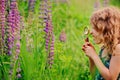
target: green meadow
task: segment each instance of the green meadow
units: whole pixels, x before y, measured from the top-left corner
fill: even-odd
[[[45,40],[46,34],[44,30],[45,27],[40,23],[41,19],[39,18],[41,10],[39,9],[41,4],[42,0],[36,0],[35,4],[34,5],[34,11],[29,11],[29,0],[17,0],[17,4],[18,8],[21,18],[22,23],[20,24],[21,28],[20,35],[21,36],[20,43],[20,52],[17,60],[15,61],[13,57],[11,57],[15,55],[14,54],[10,55],[5,54],[7,53],[2,52],[0,55],[0,80],[92,80],[90,73],[89,67],[89,63],[88,59],[85,55],[81,48],[84,43],[86,36],[84,33],[84,28],[87,27],[91,28],[90,21],[90,17],[95,10],[95,9],[94,5],[96,0],[66,0],[66,2],[62,2],[62,0],[51,1],[51,6],[52,13],[51,11],[52,17],[52,21],[54,37],[54,52],[53,59],[52,68],[46,68],[47,63],[48,59],[48,53],[46,50],[46,38]],[[120,8],[120,0],[110,0],[108,5],[111,6],[116,6]],[[90,41],[95,47],[97,52],[99,53],[99,46],[95,44],[93,40],[91,35],[88,35]],[[62,32],[63,31],[64,31],[65,37],[65,41],[60,41],[60,36]],[[20,78],[17,77],[17,72],[18,66],[20,69]],[[100,0],[100,8],[104,7],[103,4],[103,0]],[[12,74],[10,75],[9,71],[12,70]],[[12,69],[10,68],[12,63],[13,65]],[[14,52],[14,49],[11,50]]]

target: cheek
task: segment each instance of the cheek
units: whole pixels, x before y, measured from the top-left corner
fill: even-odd
[[[95,38],[99,38],[99,34],[95,33],[94,33],[91,35]]]
[[[98,32],[94,29],[92,29],[91,32],[92,35],[95,36],[99,36]]]
[[[103,37],[100,35],[95,37],[95,42],[98,44],[103,43]]]

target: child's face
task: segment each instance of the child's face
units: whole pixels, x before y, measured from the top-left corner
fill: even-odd
[[[91,33],[93,37],[93,39],[96,44],[100,44],[102,39],[101,36],[100,32],[99,32],[93,28],[92,27]]]

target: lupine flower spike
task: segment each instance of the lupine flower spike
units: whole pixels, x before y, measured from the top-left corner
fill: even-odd
[[[27,3],[29,3],[28,7],[29,11],[28,19],[27,23],[28,21],[27,31],[26,31],[28,35],[27,36],[26,38],[27,42],[27,49],[30,53],[32,49],[30,48],[34,48],[34,45],[32,44],[33,42],[32,33],[33,35],[33,31],[32,28],[33,30],[32,25],[33,27],[32,23],[34,22],[34,12],[35,8],[34,10],[36,0],[28,0],[29,2]]]
[[[62,42],[66,42],[66,34],[63,30],[60,35],[59,40]]]
[[[29,12],[34,12],[34,9],[36,0],[29,0],[29,6],[28,4]]]
[[[3,53],[4,48],[3,50],[5,43],[4,37],[5,31],[5,6],[6,0],[0,0],[0,53]]]
[[[46,25],[46,21],[48,20],[48,16],[47,16],[50,12],[51,14],[51,6],[48,4],[51,3],[47,0],[42,0],[40,6],[40,14],[39,18],[42,19],[40,21],[41,25],[45,27]]]
[[[101,1],[97,0],[96,1],[94,4],[94,10],[98,10],[100,7],[100,2]]]
[[[68,3],[68,0],[55,0],[57,4],[58,3]]]
[[[10,7],[10,9],[8,17],[8,26],[9,26],[8,30],[9,34],[8,39],[8,54],[13,56],[11,67],[15,67],[14,66],[18,58],[20,51],[20,28],[21,30],[20,23],[20,15],[17,7],[17,3],[16,0],[11,0]],[[15,51],[11,51],[14,49],[17,49]],[[11,70],[10,71],[12,74]]]
[[[109,5],[109,0],[104,0],[103,2],[103,6],[106,7]]]
[[[41,25],[45,27],[44,32],[45,30],[46,35],[45,36],[46,44],[45,42],[45,46],[48,56],[47,66],[48,65],[47,67],[52,68],[53,61],[54,57],[54,40],[53,27],[52,22],[51,7],[51,2],[48,0],[42,0],[40,6],[40,11],[41,9],[40,16],[41,22],[40,20]]]

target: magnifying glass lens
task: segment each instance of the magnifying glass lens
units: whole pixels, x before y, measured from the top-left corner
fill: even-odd
[[[84,29],[84,34],[87,35],[89,34],[89,30],[86,26]]]

